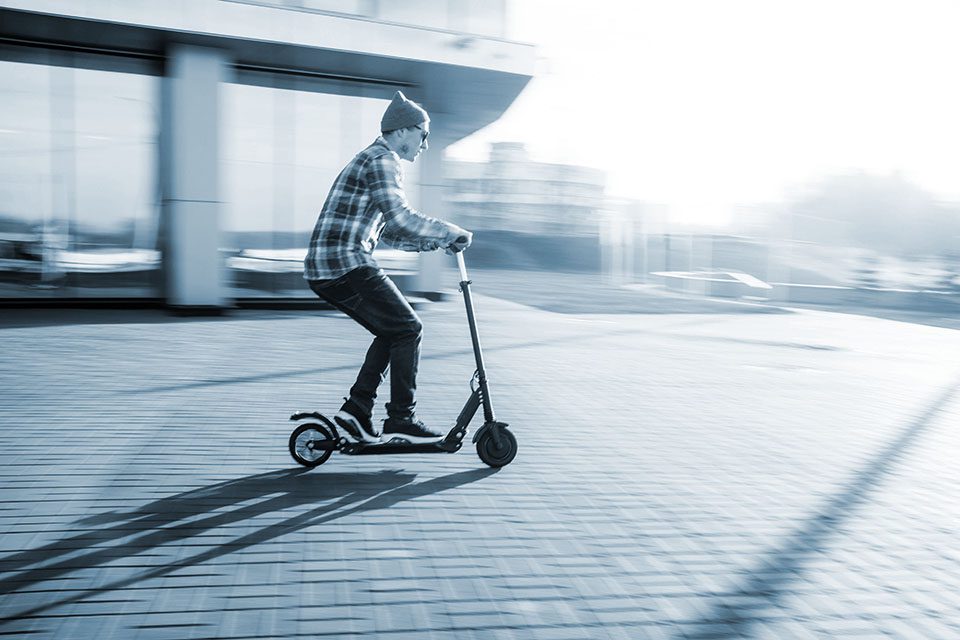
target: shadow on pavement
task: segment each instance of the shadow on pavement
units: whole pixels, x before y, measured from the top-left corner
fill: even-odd
[[[749,578],[739,589],[717,596],[705,615],[698,619],[686,622],[677,637],[686,640],[698,640],[748,637],[751,626],[764,617],[764,612],[776,606],[787,587],[803,574],[805,562],[825,549],[830,538],[844,521],[852,518],[857,507],[864,503],[896,464],[902,460],[927,429],[940,410],[949,404],[960,389],[960,378],[939,394],[937,398],[868,464],[854,476],[847,486],[826,503],[821,510],[785,540],[784,544],[768,552],[755,567],[745,571]]]
[[[124,390],[119,393],[127,395],[138,395],[150,393],[158,393],[231,384],[237,384],[328,373],[339,371],[356,371],[362,363],[358,361],[349,365],[281,371],[263,374],[225,378],[133,390]],[[522,342],[484,348],[485,352],[507,351],[524,348],[536,347],[584,339],[584,335],[580,334],[542,340]],[[473,355],[472,349],[466,348],[421,355],[421,360],[442,359],[452,357]],[[597,334],[597,338],[623,334],[645,333],[645,330],[627,330]]]
[[[366,511],[388,509],[398,503],[450,489],[483,479],[495,473],[496,469],[484,468],[450,474],[415,484],[416,474],[393,470],[368,473],[307,474],[307,469],[282,470],[236,479],[164,498],[129,512],[109,512],[85,518],[77,523],[88,530],[71,537],[0,559],[0,568],[6,576],[0,582],[0,594],[5,596],[47,582],[60,580],[67,574],[96,568],[123,558],[132,558],[157,547],[191,540],[191,546],[200,546],[207,532],[292,507],[324,503],[304,512],[225,543],[211,546],[200,552],[159,566],[145,567],[140,573],[94,587],[0,618],[0,626],[96,595],[118,590],[143,581],[166,576],[177,570],[189,567],[308,528]]]
[[[571,342],[581,342],[588,339],[630,335],[659,335],[707,341],[736,342],[766,346],[807,349],[838,350],[834,347],[799,343],[729,338],[721,336],[693,336],[648,329],[630,329],[591,331],[584,329],[577,333],[572,333],[546,339],[520,342],[484,347],[484,352],[512,351],[518,349],[540,347]],[[279,371],[270,373],[216,379],[132,390],[122,390],[117,392],[126,395],[136,395],[168,392],[230,384],[238,384],[329,373],[340,371],[356,371],[360,365],[358,361],[354,364],[315,368]],[[465,348],[421,355],[421,360],[430,360],[473,355],[471,348]],[[711,323],[708,317],[674,323],[671,328],[686,327]]]

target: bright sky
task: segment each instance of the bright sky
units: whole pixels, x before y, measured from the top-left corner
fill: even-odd
[[[535,159],[597,167],[608,171],[608,193],[669,205],[672,220],[721,225],[727,223],[733,205],[780,201],[799,185],[842,171],[897,172],[944,199],[960,202],[960,3],[955,0],[634,0],[510,0],[510,38],[538,44],[538,75],[499,121],[449,149],[453,158],[485,159],[489,141],[524,140]]]

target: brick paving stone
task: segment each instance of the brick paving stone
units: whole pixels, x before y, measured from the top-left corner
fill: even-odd
[[[180,320],[147,314],[128,320],[0,325],[0,632],[42,638],[509,638],[655,638],[958,637],[960,577],[954,540],[960,500],[960,436],[952,427],[960,417],[960,334],[950,329],[813,311],[783,314],[563,315],[480,296],[477,305],[497,416],[511,423],[521,445],[516,462],[497,472],[486,470],[468,444],[457,456],[335,457],[315,471],[295,467],[286,450],[290,412],[299,408],[335,409],[363,354],[368,336],[351,322],[330,313],[238,312],[219,320]],[[420,384],[421,418],[447,426],[467,396],[472,366],[462,308],[454,302],[428,306]]]

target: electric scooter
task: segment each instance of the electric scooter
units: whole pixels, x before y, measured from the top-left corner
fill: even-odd
[[[296,426],[289,439],[289,450],[295,461],[304,466],[313,468],[327,461],[335,450],[345,455],[401,454],[410,453],[454,453],[460,450],[469,425],[479,408],[483,407],[484,423],[472,438],[481,461],[492,467],[498,468],[509,464],[517,454],[517,440],[508,428],[508,424],[496,420],[493,409],[474,312],[470,286],[462,251],[456,251],[456,257],[460,274],[460,289],[463,295],[477,369],[470,382],[471,394],[464,405],[454,425],[442,440],[432,443],[415,444],[402,441],[391,441],[376,443],[355,442],[345,437],[330,419],[318,412],[297,412],[289,418],[293,421],[314,420]]]

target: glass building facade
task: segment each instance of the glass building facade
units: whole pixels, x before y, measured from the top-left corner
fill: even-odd
[[[0,293],[4,297],[117,296],[158,297],[160,255],[157,243],[159,208],[157,177],[159,110],[159,65],[156,61],[25,47],[0,46],[0,123]]]
[[[160,119],[160,62],[118,57],[9,46],[0,48],[0,89],[6,99],[0,102],[0,115],[6,125],[0,134],[0,294],[5,297],[161,297],[159,234],[161,210],[157,168]],[[302,260],[317,215],[329,188],[347,159],[379,136],[379,119],[389,100],[367,96],[364,85],[262,72],[240,72],[223,89],[224,138],[222,152],[224,191],[220,241],[232,297],[313,296],[302,282]],[[405,182],[415,207],[419,190],[419,167],[406,165]],[[398,270],[405,264],[403,258],[388,250],[380,258]]]

